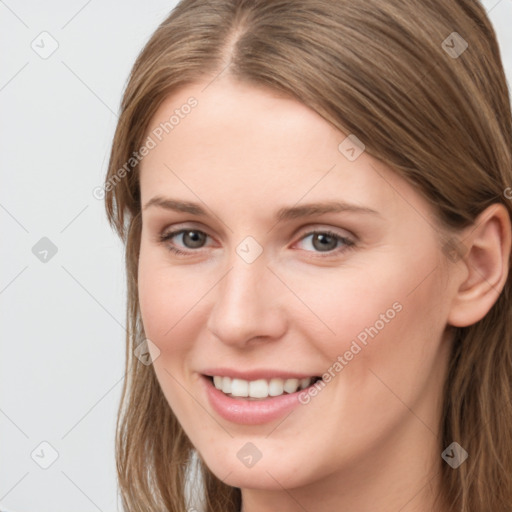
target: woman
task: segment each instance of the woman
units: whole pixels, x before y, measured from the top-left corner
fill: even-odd
[[[244,512],[316,510],[481,512],[510,510],[512,502],[512,353],[510,253],[511,247],[512,124],[508,91],[494,31],[481,4],[472,0],[328,1],[183,0],[155,32],[136,61],[124,95],[105,185],[107,217],[126,244],[128,291],[127,375],[118,420],[117,460],[124,510],[179,511],[201,506],[207,511]],[[195,456],[203,479],[193,477]]]

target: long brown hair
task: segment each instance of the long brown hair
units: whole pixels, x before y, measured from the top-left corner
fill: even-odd
[[[134,349],[145,337],[138,304],[137,271],[141,229],[141,212],[137,150],[144,144],[149,121],[166,96],[180,87],[227,72],[237,80],[272,88],[305,104],[346,134],[354,134],[365,144],[367,153],[385,163],[417,189],[431,203],[441,226],[454,231],[472,225],[479,213],[494,203],[503,203],[512,217],[512,203],[504,193],[512,184],[512,125],[509,94],[495,33],[481,3],[474,0],[235,0],[183,0],[156,30],[137,59],[125,89],[105,183],[105,204],[109,221],[126,244],[127,302],[126,377],[119,409],[116,442],[116,467],[125,511],[186,511],[185,483],[193,448],[164,397],[152,367],[140,363],[134,356]],[[512,502],[512,336],[511,276],[488,314],[476,324],[456,330],[448,377],[445,385],[439,445],[439,469],[442,473],[442,498],[454,510],[464,512],[506,511]],[[200,460],[207,512],[238,512],[241,500],[240,490],[220,482]],[[468,460],[455,470],[441,460],[441,452],[455,440],[470,454]]]

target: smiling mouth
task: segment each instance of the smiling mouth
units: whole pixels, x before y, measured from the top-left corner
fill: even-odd
[[[259,400],[295,393],[311,386],[322,378],[316,376],[297,379],[298,378],[283,379],[279,378],[261,379],[251,381],[223,376],[212,376],[206,375],[215,388],[231,398],[250,400]]]

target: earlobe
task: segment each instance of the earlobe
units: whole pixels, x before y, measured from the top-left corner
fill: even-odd
[[[474,324],[483,318],[496,302],[504,287],[508,277],[511,246],[511,223],[508,211],[503,204],[497,203],[490,206],[480,214],[473,224],[461,233],[460,241],[466,248],[465,255],[454,265],[465,265],[464,279],[458,283],[458,287],[454,296],[448,318],[448,324],[457,327],[464,327]]]

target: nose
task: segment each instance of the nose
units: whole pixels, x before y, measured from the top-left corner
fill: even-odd
[[[266,260],[263,255],[251,263],[247,263],[235,253],[230,261],[229,270],[214,289],[213,304],[207,324],[208,329],[223,343],[235,347],[243,348],[254,343],[279,339],[286,330],[286,320],[284,311],[280,302],[281,298],[285,298],[285,287],[267,267]]]

